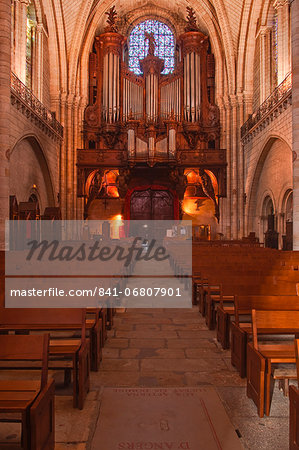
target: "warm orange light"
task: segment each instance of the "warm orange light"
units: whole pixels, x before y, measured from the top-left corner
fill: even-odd
[[[110,170],[105,172],[106,178],[106,183],[109,184],[107,185],[116,183],[116,179],[119,174],[119,171],[117,170]]]
[[[118,198],[119,196],[118,190],[116,186],[108,186],[107,189],[107,193],[109,197]]]
[[[123,234],[123,224],[122,220],[123,218],[121,214],[118,214],[112,217],[110,225],[111,225],[111,237],[115,239],[119,239]]]
[[[197,174],[196,172],[192,170],[189,173],[186,169],[185,174],[186,175],[187,175],[188,184],[189,183],[195,183],[197,180]]]
[[[112,219],[113,220],[121,221],[123,218],[121,214],[117,214],[119,215],[115,215]]]
[[[214,191],[217,196],[218,192],[218,184],[217,179],[213,172],[209,170],[205,170],[206,173],[210,176],[214,190]]]

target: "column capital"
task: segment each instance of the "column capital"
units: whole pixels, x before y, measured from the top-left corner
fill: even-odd
[[[275,0],[273,3],[273,7],[276,9],[278,9],[286,5],[287,4],[291,3],[294,0]]]
[[[266,25],[262,26],[261,26],[258,31],[257,36],[257,37],[261,35],[261,36],[265,36],[272,32],[273,29],[272,26]]]
[[[231,107],[234,108],[238,106],[239,105],[238,96],[234,94],[233,94],[229,96],[229,99]]]
[[[18,1],[25,6],[28,7],[30,3],[30,0],[16,0]]]

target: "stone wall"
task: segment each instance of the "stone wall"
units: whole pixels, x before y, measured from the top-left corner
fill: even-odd
[[[279,216],[283,211],[282,199],[287,190],[292,189],[292,112],[292,107],[289,105],[286,109],[252,138],[248,143],[244,145],[245,169],[245,180],[246,208],[245,210],[246,234],[253,231],[264,241],[260,225],[260,220],[262,213],[262,204],[264,199],[268,194],[272,198],[274,206],[274,211],[277,216],[277,223],[280,229],[278,231],[283,232]]]
[[[292,30],[292,48],[293,82],[293,118],[292,118],[294,126],[293,133],[293,148],[294,156],[293,173],[294,195],[293,220],[293,230],[294,250],[299,250],[299,126],[298,128],[299,120],[299,0],[295,0],[291,2]]]

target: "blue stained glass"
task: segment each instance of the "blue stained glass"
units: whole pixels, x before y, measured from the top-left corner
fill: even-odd
[[[162,74],[168,74],[174,71],[174,62],[175,46],[173,33],[166,24],[155,20],[147,20],[134,27],[130,35],[129,44],[129,67],[134,73],[138,75],[142,74],[140,67],[139,61],[147,56],[149,44],[147,39],[145,39],[145,33],[153,33],[155,40],[155,55],[165,60],[165,67]]]

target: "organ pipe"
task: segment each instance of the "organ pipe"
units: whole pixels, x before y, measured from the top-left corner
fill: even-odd
[[[103,70],[103,103],[102,107],[103,115],[103,119],[108,123],[114,123],[119,120],[120,102],[119,86],[120,84],[119,67],[120,61],[118,55],[112,52],[108,52],[104,57]]]
[[[182,38],[183,52],[182,56],[183,72],[183,81],[179,75],[174,78],[165,79],[161,74],[163,67],[163,61],[153,55],[149,55],[139,63],[144,74],[144,81],[130,76],[124,76],[121,81],[120,62],[122,51],[121,35],[108,34],[98,39],[105,45],[107,41],[106,52],[102,52],[102,118],[107,123],[114,123],[120,120],[126,121],[130,118],[142,120],[143,117],[152,122],[157,121],[159,113],[164,121],[170,118],[180,121],[182,112],[184,121],[192,123],[200,121],[201,115],[201,75],[200,52],[190,44],[191,39],[200,38],[187,33]],[[122,117],[119,116],[122,110]]]
[[[173,114],[174,120],[179,120],[180,114],[180,80],[179,78],[161,87],[161,117],[164,119],[169,119]]]
[[[123,120],[126,121],[131,117],[131,112],[134,119],[141,119],[143,112],[143,86],[138,85],[125,77],[123,85]]]
[[[200,93],[200,55],[194,52],[190,52],[192,53],[187,53],[184,57],[184,119],[188,122],[196,122],[200,120],[200,100],[201,102]]]

